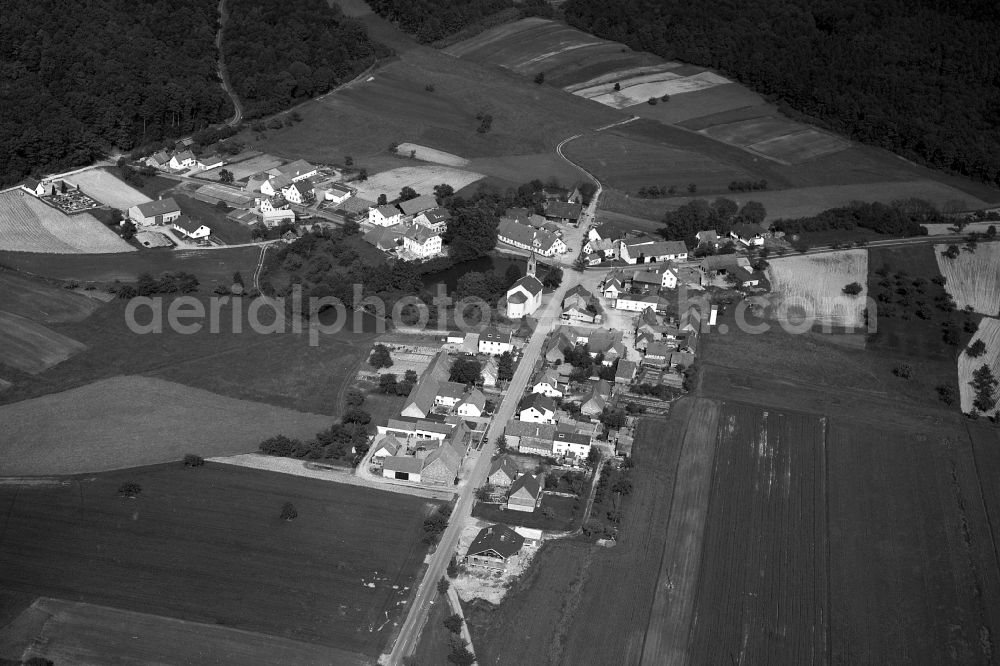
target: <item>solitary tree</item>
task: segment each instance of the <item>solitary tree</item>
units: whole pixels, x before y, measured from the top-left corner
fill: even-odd
[[[294,505],[290,502],[285,502],[282,507],[280,517],[282,520],[289,521],[294,520],[298,515],[297,511]]]
[[[352,167],[354,163],[353,157],[349,155],[348,155],[344,157],[344,163],[347,168]]]
[[[449,581],[444,577],[442,577],[437,584],[437,588],[438,592],[442,594],[446,594],[450,587]]]
[[[973,358],[977,358],[985,353],[987,347],[982,339],[977,340],[967,347],[966,352],[967,355]]]
[[[219,178],[220,182],[230,184],[234,182],[234,174],[230,171],[226,169],[222,169],[219,173]]]
[[[345,404],[351,407],[359,407],[364,404],[365,396],[362,391],[355,389],[350,389],[345,396]]]
[[[860,294],[864,288],[857,282],[853,282],[843,287],[843,294],[854,296]]]
[[[386,205],[388,201],[387,197],[384,193],[380,193],[382,194],[379,194],[377,200],[377,204],[380,206]]]
[[[393,364],[389,349],[383,344],[378,344],[374,346],[371,356],[369,359],[369,364],[376,369],[391,367]]]
[[[621,90],[621,86],[620,82],[616,82],[614,85],[614,91],[619,91]]]
[[[366,181],[368,177],[367,169],[363,168],[359,170],[358,176],[358,180],[362,182]]]
[[[409,186],[405,186],[400,190],[399,199],[401,201],[406,201],[417,198],[419,196],[415,190]]]
[[[544,72],[538,72],[534,78],[534,82],[537,84],[541,84],[544,82],[545,78]]]

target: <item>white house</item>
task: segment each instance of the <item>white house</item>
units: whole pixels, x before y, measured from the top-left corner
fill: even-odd
[[[169,163],[170,168],[176,170],[192,168],[196,166],[196,158],[190,150],[184,150],[173,155]]]
[[[461,416],[470,417],[478,417],[482,415],[486,404],[486,399],[483,393],[477,389],[473,389],[458,405],[456,409],[456,413]]]
[[[260,184],[260,192],[268,196],[274,196],[280,193],[292,183],[291,179],[281,175],[277,175],[269,178]]]
[[[615,309],[636,312],[641,312],[651,307],[657,310],[664,310],[666,307],[666,301],[655,294],[621,294],[616,300],[614,305]]]
[[[767,232],[758,224],[741,223],[734,225],[730,233],[731,237],[748,247],[753,246],[762,246]]]
[[[629,264],[636,264],[666,261],[686,261],[688,252],[686,246],[683,241],[658,241],[648,238],[622,240],[619,245],[619,257]]]
[[[211,232],[209,227],[203,224],[197,222],[185,216],[180,216],[172,221],[171,228],[172,228],[188,238],[193,239],[207,238]]]
[[[442,233],[447,230],[447,224],[451,217],[450,212],[445,208],[439,208],[441,207],[421,212],[413,219],[414,223],[422,225],[435,231],[438,233]]]
[[[318,174],[318,169],[306,161],[300,159],[285,165],[273,168],[267,172],[273,175],[286,177],[290,183],[310,178]]]
[[[312,184],[307,180],[301,180],[292,183],[288,186],[282,189],[281,193],[288,202],[300,205],[307,205],[315,200],[315,193]]]
[[[663,270],[662,275],[661,287],[670,289],[674,289],[677,287],[679,276],[679,270],[674,266],[668,266]]]
[[[501,333],[495,329],[489,329],[480,334],[478,347],[479,353],[495,355],[499,355],[513,350],[512,338],[513,336],[511,332]]]
[[[403,245],[405,250],[420,258],[434,257],[442,252],[442,240],[440,235],[436,232],[426,227],[419,225],[409,225],[403,233]]]
[[[583,252],[588,255],[595,253],[606,259],[614,259],[616,256],[616,242],[610,239],[599,239],[597,240],[588,240],[583,248]]]
[[[589,456],[591,448],[591,440],[589,436],[583,434],[575,433],[557,432],[553,441],[553,453],[558,457],[571,457],[579,459],[585,459]]]
[[[534,253],[529,256],[527,264],[527,274],[515,282],[506,293],[507,307],[507,317],[511,319],[518,319],[526,315],[533,314],[541,304],[543,288],[542,282],[536,276],[536,261]]]
[[[208,170],[220,167],[224,165],[224,160],[219,155],[213,154],[199,156],[196,161],[196,166],[204,170]]]
[[[434,404],[449,407],[453,407],[459,403],[464,397],[466,388],[464,384],[457,382],[443,381],[437,383],[434,400]]]
[[[172,197],[137,205],[128,209],[129,218],[137,225],[147,226],[152,225],[169,224],[181,216],[181,209]]]
[[[555,234],[543,229],[537,229],[509,218],[502,218],[498,226],[497,237],[499,241],[522,249],[529,250],[546,257],[551,257],[568,251],[565,243]]]
[[[373,225],[386,227],[394,225],[400,222],[402,215],[400,211],[393,205],[385,205],[374,207],[369,210],[369,223]]]
[[[47,189],[45,184],[33,178],[28,178],[20,185],[21,189],[37,197],[45,196]]]
[[[563,393],[559,386],[559,377],[558,372],[554,369],[547,369],[535,382],[531,387],[532,393],[541,394],[551,398],[562,397]]]
[[[555,424],[555,404],[552,399],[539,393],[533,393],[524,397],[518,407],[518,419],[526,422]]]
[[[325,200],[338,204],[342,203],[355,194],[353,189],[345,185],[338,183],[334,183],[323,187]]]

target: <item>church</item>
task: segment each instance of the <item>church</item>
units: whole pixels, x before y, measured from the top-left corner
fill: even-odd
[[[536,276],[536,256],[532,253],[528,259],[526,275],[513,284],[506,294],[507,310],[507,317],[511,319],[518,319],[524,316],[533,314],[541,304],[543,287],[542,283]]]

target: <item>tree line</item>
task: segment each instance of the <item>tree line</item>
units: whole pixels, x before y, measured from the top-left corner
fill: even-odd
[[[677,0],[569,0],[563,7],[567,22],[574,27],[662,56],[722,70],[788,110],[809,116],[828,128],[862,142],[888,149],[905,157],[1000,186],[1000,126],[996,109],[1000,108],[1000,34],[997,30],[1000,5],[972,0],[941,2],[934,0],[753,0],[749,2],[714,0],[693,3]]]
[[[430,43],[455,34],[473,25],[481,24],[498,15],[511,20],[518,17],[539,16],[550,18],[554,15],[554,9],[544,0],[526,0],[519,2],[511,0],[428,0],[371,0],[367,3],[375,13],[398,24],[401,30],[413,34],[420,43]]]

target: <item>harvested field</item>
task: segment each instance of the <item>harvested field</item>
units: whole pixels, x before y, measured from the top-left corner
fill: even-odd
[[[29,278],[10,271],[0,270],[0,310],[43,323],[55,323],[84,320],[101,305],[97,300],[64,288],[48,284],[41,280]]]
[[[975,397],[975,393],[970,383],[973,379],[973,373],[984,365],[988,365],[995,376],[1000,376],[1000,320],[990,317],[983,317],[969,344],[981,339],[987,347],[984,354],[977,358],[972,358],[964,351],[959,354],[957,363],[958,369],[958,381],[961,409],[963,413],[968,413],[974,410],[973,404]],[[994,408],[981,416],[994,416],[998,411],[998,407]],[[997,397],[996,391],[993,397]]]
[[[716,451],[716,432],[720,422],[719,405],[711,400],[692,399],[693,403],[685,425],[675,485],[666,530],[666,542],[645,638],[642,643],[640,664],[659,665],[687,664],[690,658],[685,647],[695,616],[695,595],[703,579],[700,570],[709,506],[709,497],[713,482],[713,461]],[[720,447],[720,455],[728,452]],[[695,659],[692,663],[704,663]]]
[[[398,147],[398,154],[405,156],[409,156],[412,152],[415,159],[447,166],[458,167],[468,166],[469,160],[446,152],[411,143],[401,143]]]
[[[370,663],[365,656],[328,647],[209,624],[203,624],[89,604],[40,597],[9,627],[0,631],[0,656],[26,661],[33,657],[46,658],[60,664],[85,663],[95,654],[120,663],[151,664],[184,663],[188,664],[209,663],[221,666],[243,666],[249,663],[276,665],[291,662],[308,666],[326,666],[336,654],[337,664],[360,666]]]
[[[331,425],[331,417],[268,406],[259,403],[235,399],[151,377],[123,376],[98,381],[75,389],[0,406],[0,417],[5,429],[5,447],[0,453],[0,467],[9,475],[64,475],[140,466],[178,460],[190,452],[206,456],[253,452],[264,438],[279,433],[292,437],[309,437]]]
[[[741,147],[788,164],[793,164],[842,150],[850,147],[850,142],[828,133],[819,131],[783,117],[775,116],[753,118],[709,127],[699,130],[700,133],[720,141]]]
[[[771,138],[785,135],[802,130],[804,126],[782,117],[766,116],[718,125],[701,130],[699,133],[723,142],[743,147]]]
[[[796,323],[811,321],[827,330],[833,327],[861,330],[865,327],[864,314],[867,302],[868,251],[861,249],[813,255],[803,255],[769,260],[768,276],[774,298],[769,298],[768,310],[769,316]],[[858,283],[863,290],[858,295],[850,296],[843,293],[843,288],[850,283]]]
[[[74,478],[61,486],[0,486],[0,506],[7,520],[0,548],[0,589],[68,599],[120,609],[328,646],[326,663],[369,663],[381,652],[400,617],[427,548],[420,543],[421,521],[435,503],[410,496],[209,462],[200,468],[185,468],[179,463]],[[123,627],[108,627],[110,635],[134,627],[140,634],[167,628],[162,620],[117,616],[126,621]],[[190,627],[182,641],[212,649],[214,634],[205,627]],[[125,480],[140,484],[141,493],[135,500],[123,500],[116,491]],[[292,501],[299,515],[293,522],[278,519],[282,503]],[[68,651],[77,639],[71,622],[63,634]],[[263,644],[263,637],[246,636],[248,644]],[[263,663],[289,663],[285,654]],[[280,642],[264,652],[266,658],[280,647]],[[202,656],[195,663],[215,663]]]
[[[402,187],[407,186],[411,187],[419,194],[433,194],[433,189],[437,184],[447,183],[457,191],[463,187],[482,178],[482,174],[444,166],[415,166],[392,169],[370,176],[367,181],[354,183],[361,198],[376,200],[380,194],[385,194],[391,200],[397,197]]]
[[[1000,242],[979,243],[973,253],[963,249],[954,260],[943,255],[948,245],[934,245],[935,257],[941,273],[946,279],[945,289],[952,295],[958,308],[970,306],[977,312],[990,316],[996,316],[1000,308]]]
[[[689,652],[684,659],[664,660],[644,659],[644,663],[706,663],[789,664],[825,663],[828,600],[825,502],[824,419],[815,415],[773,411],[727,402],[719,415],[714,470],[702,470],[702,476],[711,479],[711,497],[703,500],[708,509],[694,611],[697,620],[691,630]],[[672,645],[684,645],[687,632],[677,635]]]
[[[104,204],[122,210],[151,201],[151,198],[140,192],[104,169],[95,168],[81,171],[67,177],[67,181],[79,186],[85,193]]]
[[[0,250],[65,254],[134,252],[135,248],[126,242],[88,213],[68,215],[48,206],[35,197],[17,189],[0,192]]]
[[[219,168],[197,173],[195,178],[218,181],[220,171],[224,169],[233,173],[234,181],[244,180],[253,175],[284,164],[286,160],[267,154],[258,154],[253,157],[239,162],[228,163]]]
[[[86,349],[86,345],[50,329],[32,320],[0,310],[0,363],[25,373],[34,375],[42,372],[64,361]]]
[[[700,91],[720,85],[733,83],[727,79],[713,72],[705,71],[689,76],[680,76],[674,72],[667,71],[657,74],[646,74],[620,83],[620,90],[613,90],[613,84],[606,84],[577,91],[576,94],[616,109],[622,109],[645,103],[651,98],[660,98],[665,95],[673,96]]]

